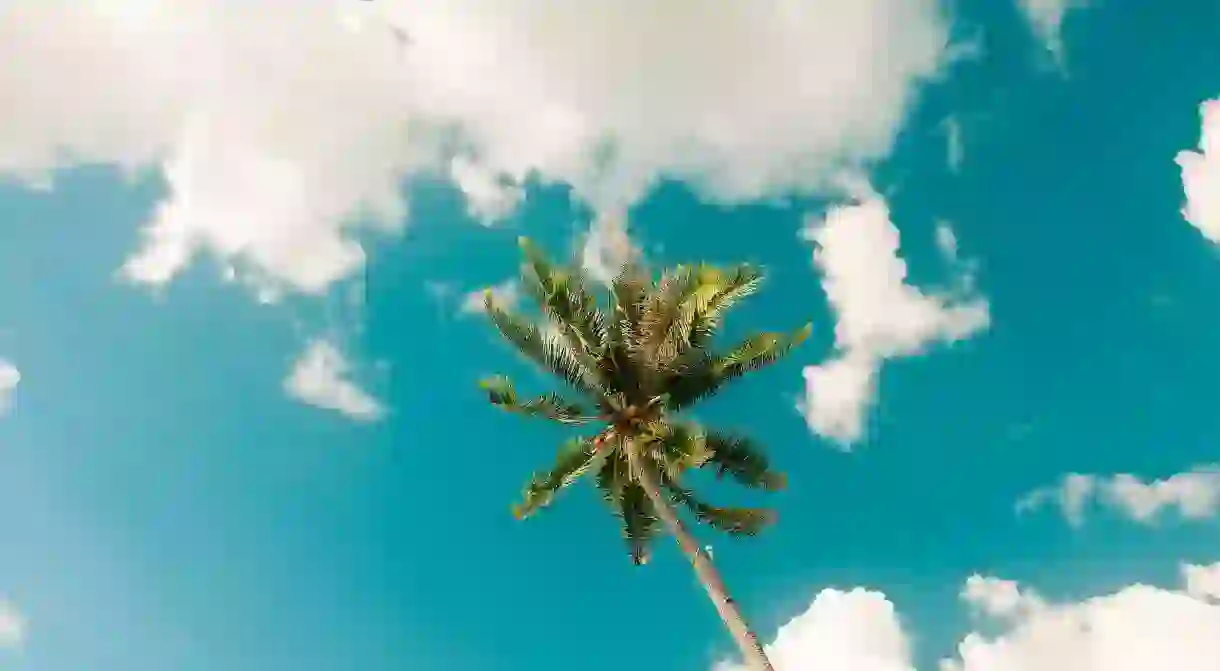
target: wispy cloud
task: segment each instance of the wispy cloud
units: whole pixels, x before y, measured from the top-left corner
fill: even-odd
[[[609,212],[595,218],[586,236],[581,252],[581,267],[590,278],[603,283],[610,283],[628,262],[638,262],[642,260],[642,251],[630,235],[625,215],[618,212]]]
[[[374,421],[385,415],[385,409],[381,403],[350,379],[352,365],[338,348],[328,340],[318,339],[309,343],[284,382],[284,389],[292,397],[303,403],[324,409],[336,411],[350,418],[361,421]]]
[[[823,219],[810,218],[802,236],[815,245],[814,264],[823,274],[823,286],[836,317],[834,358],[823,364],[804,368],[806,391],[801,407],[810,429],[847,447],[864,437],[866,417],[875,397],[879,370],[887,359],[920,354],[935,344],[954,342],[975,335],[989,326],[989,303],[974,291],[969,270],[957,267],[955,237],[946,225],[938,230],[938,241],[949,265],[957,272],[952,290],[927,293],[907,283],[907,265],[899,256],[899,232],[890,219],[889,209],[879,195],[868,193],[856,205],[834,208]]]
[[[1063,67],[1066,58],[1062,34],[1063,22],[1069,11],[1081,9],[1088,6],[1090,0],[1017,0],[1018,6],[1036,36],[1059,67]]]
[[[1083,523],[1089,504],[1100,504],[1142,524],[1155,524],[1166,511],[1174,511],[1184,519],[1203,519],[1220,514],[1220,465],[1206,465],[1162,479],[1145,481],[1131,474],[1104,476],[1088,474],[1068,474],[1058,484],[1037,489],[1022,497],[1015,506],[1018,512],[1031,511],[1052,504],[1060,509],[1069,523],[1077,526]]]

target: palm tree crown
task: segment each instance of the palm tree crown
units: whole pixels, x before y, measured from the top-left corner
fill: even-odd
[[[542,324],[498,306],[489,291],[485,298],[487,312],[503,336],[527,358],[561,379],[581,397],[573,401],[554,393],[523,401],[508,378],[499,375],[481,382],[492,403],[505,410],[570,425],[595,425],[597,430],[564,443],[551,470],[535,475],[525,488],[522,502],[514,506],[515,516],[525,518],[550,504],[559,491],[583,476],[591,475],[605,500],[621,520],[623,534],[635,564],[647,562],[649,542],[662,525],[657,510],[632,464],[649,469],[671,502],[688,510],[697,521],[734,535],[754,535],[776,519],[769,509],[718,507],[705,502],[684,483],[683,473],[692,468],[710,468],[748,487],[775,491],[785,485],[784,475],[772,470],[764,453],[751,440],[711,431],[680,416],[693,404],[718,392],[726,383],[777,360],[811,334],[811,324],[791,333],[760,333],[725,351],[714,351],[712,341],[726,311],[761,287],[762,271],[749,265],[721,268],[705,264],[682,265],[666,270],[657,281],[637,263],[625,266],[599,301],[579,270],[552,265],[532,243],[522,237],[522,284],[541,309]]]

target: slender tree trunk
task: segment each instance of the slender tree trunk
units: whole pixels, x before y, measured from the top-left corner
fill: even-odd
[[[719,573],[707,555],[687,529],[661,491],[658,479],[642,462],[632,445],[627,451],[629,460],[637,479],[649,498],[662,522],[666,525],[693,566],[695,574],[701,582],[722,620],[739,647],[747,667],[752,671],[775,671],[755,635],[749,628],[735,601],[729,596],[728,591]]]

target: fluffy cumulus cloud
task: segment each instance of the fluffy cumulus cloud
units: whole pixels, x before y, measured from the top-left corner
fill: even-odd
[[[975,576],[967,584],[963,597],[989,625],[998,626],[1001,633],[991,636],[975,632],[963,637],[954,659],[942,661],[941,671],[1162,671],[1203,671],[1217,668],[1220,663],[1220,607],[1195,596],[1193,591],[1166,590],[1144,585],[1132,585],[1110,595],[1088,599],[1078,603],[1054,604],[1012,582]]]
[[[395,231],[407,212],[401,180],[424,169],[447,173],[466,194],[472,214],[485,222],[504,216],[521,198],[520,186],[530,175],[568,183],[600,213],[635,202],[659,175],[688,180],[709,199],[728,202],[820,187],[828,172],[885,156],[920,83],[941,71],[947,58],[948,21],[938,0],[767,0],[729,4],[709,13],[703,0],[550,2],[526,0],[328,0],[13,0],[0,6],[0,87],[7,95],[0,113],[0,172],[46,187],[57,169],[99,163],[163,176],[168,191],[145,223],[143,240],[120,271],[130,280],[153,285],[168,282],[201,255],[212,256],[231,273],[259,287],[315,293],[360,269],[365,257],[359,240],[367,229]]]
[[[860,589],[845,591],[829,589],[817,595],[808,609],[780,628],[773,642],[764,647],[777,671],[800,671],[804,669],[816,669],[820,671],[913,671],[909,642],[891,602],[882,593]],[[713,671],[745,671],[745,667],[729,662],[720,662]]]
[[[6,599],[0,598],[0,649],[14,649],[20,647],[25,640],[27,627],[25,617],[15,605]]]
[[[964,635],[951,654],[938,664],[939,671],[1212,671],[1220,662],[1220,565],[1209,567],[1184,565],[1185,589],[1177,590],[1134,584],[1112,594],[1060,604],[1010,580],[976,575],[966,581],[960,594],[976,630]],[[892,603],[881,593],[860,589],[845,591],[830,589],[820,592],[808,609],[780,628],[774,640],[765,647],[777,671],[915,671],[910,639]],[[713,671],[736,671],[743,668],[732,662],[719,662]]]
[[[1202,126],[1198,151],[1181,151],[1175,159],[1180,168],[1186,202],[1181,214],[1212,243],[1220,244],[1220,99],[1204,102],[1200,107]]]
[[[284,390],[292,397],[303,403],[328,410],[332,410],[359,421],[372,421],[383,417],[385,410],[381,403],[351,380],[352,365],[340,349],[327,340],[318,339],[309,343],[284,382]]]
[[[1088,5],[1089,0],[1017,0],[1018,6],[1034,33],[1058,64],[1062,64],[1064,57],[1064,49],[1062,37],[1062,27],[1065,17],[1070,10],[1080,9]]]
[[[822,274],[825,291],[836,317],[835,338],[836,356],[826,363],[804,368],[806,392],[800,407],[811,430],[847,446],[864,437],[868,413],[876,393],[879,371],[885,359],[920,354],[936,343],[956,342],[984,330],[989,324],[989,303],[975,292],[968,269],[956,263],[956,240],[947,225],[938,230],[938,241],[948,263],[958,273],[951,287],[941,292],[925,292],[907,283],[907,265],[899,256],[899,232],[890,219],[890,211],[881,196],[867,192],[857,204],[832,209],[824,218],[810,219],[802,235],[815,245],[814,264]]]
[[[19,384],[21,380],[21,375],[18,369],[10,362],[0,359],[0,414],[4,414],[9,410],[12,400],[12,395]]]
[[[1031,511],[1047,505],[1057,506],[1072,525],[1082,525],[1089,506],[1095,504],[1111,509],[1139,523],[1154,524],[1167,512],[1173,512],[1185,519],[1195,520],[1213,517],[1220,513],[1220,464],[1203,466],[1164,478],[1145,481],[1131,474],[1100,476],[1088,474],[1068,474],[1057,485],[1036,489],[1017,501],[1017,512]]]

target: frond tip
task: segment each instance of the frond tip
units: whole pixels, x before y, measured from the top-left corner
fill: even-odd
[[[560,448],[554,465],[550,471],[544,474],[536,474],[525,488],[521,503],[513,506],[513,515],[518,519],[525,519],[551,503],[559,491],[570,485],[590,470],[594,470],[599,458],[597,448],[589,438],[577,438],[568,441]]]
[[[556,394],[552,393],[524,402],[519,400],[512,382],[506,376],[496,376],[480,381],[480,387],[486,391],[490,402],[504,410],[518,414],[543,418],[564,424],[578,425],[586,423],[592,419],[581,406],[567,401]]]
[[[689,491],[668,481],[663,484],[669,492],[673,501],[686,507],[698,521],[735,536],[755,536],[777,521],[777,515],[774,510],[762,508],[729,508],[713,506],[702,501]]]

